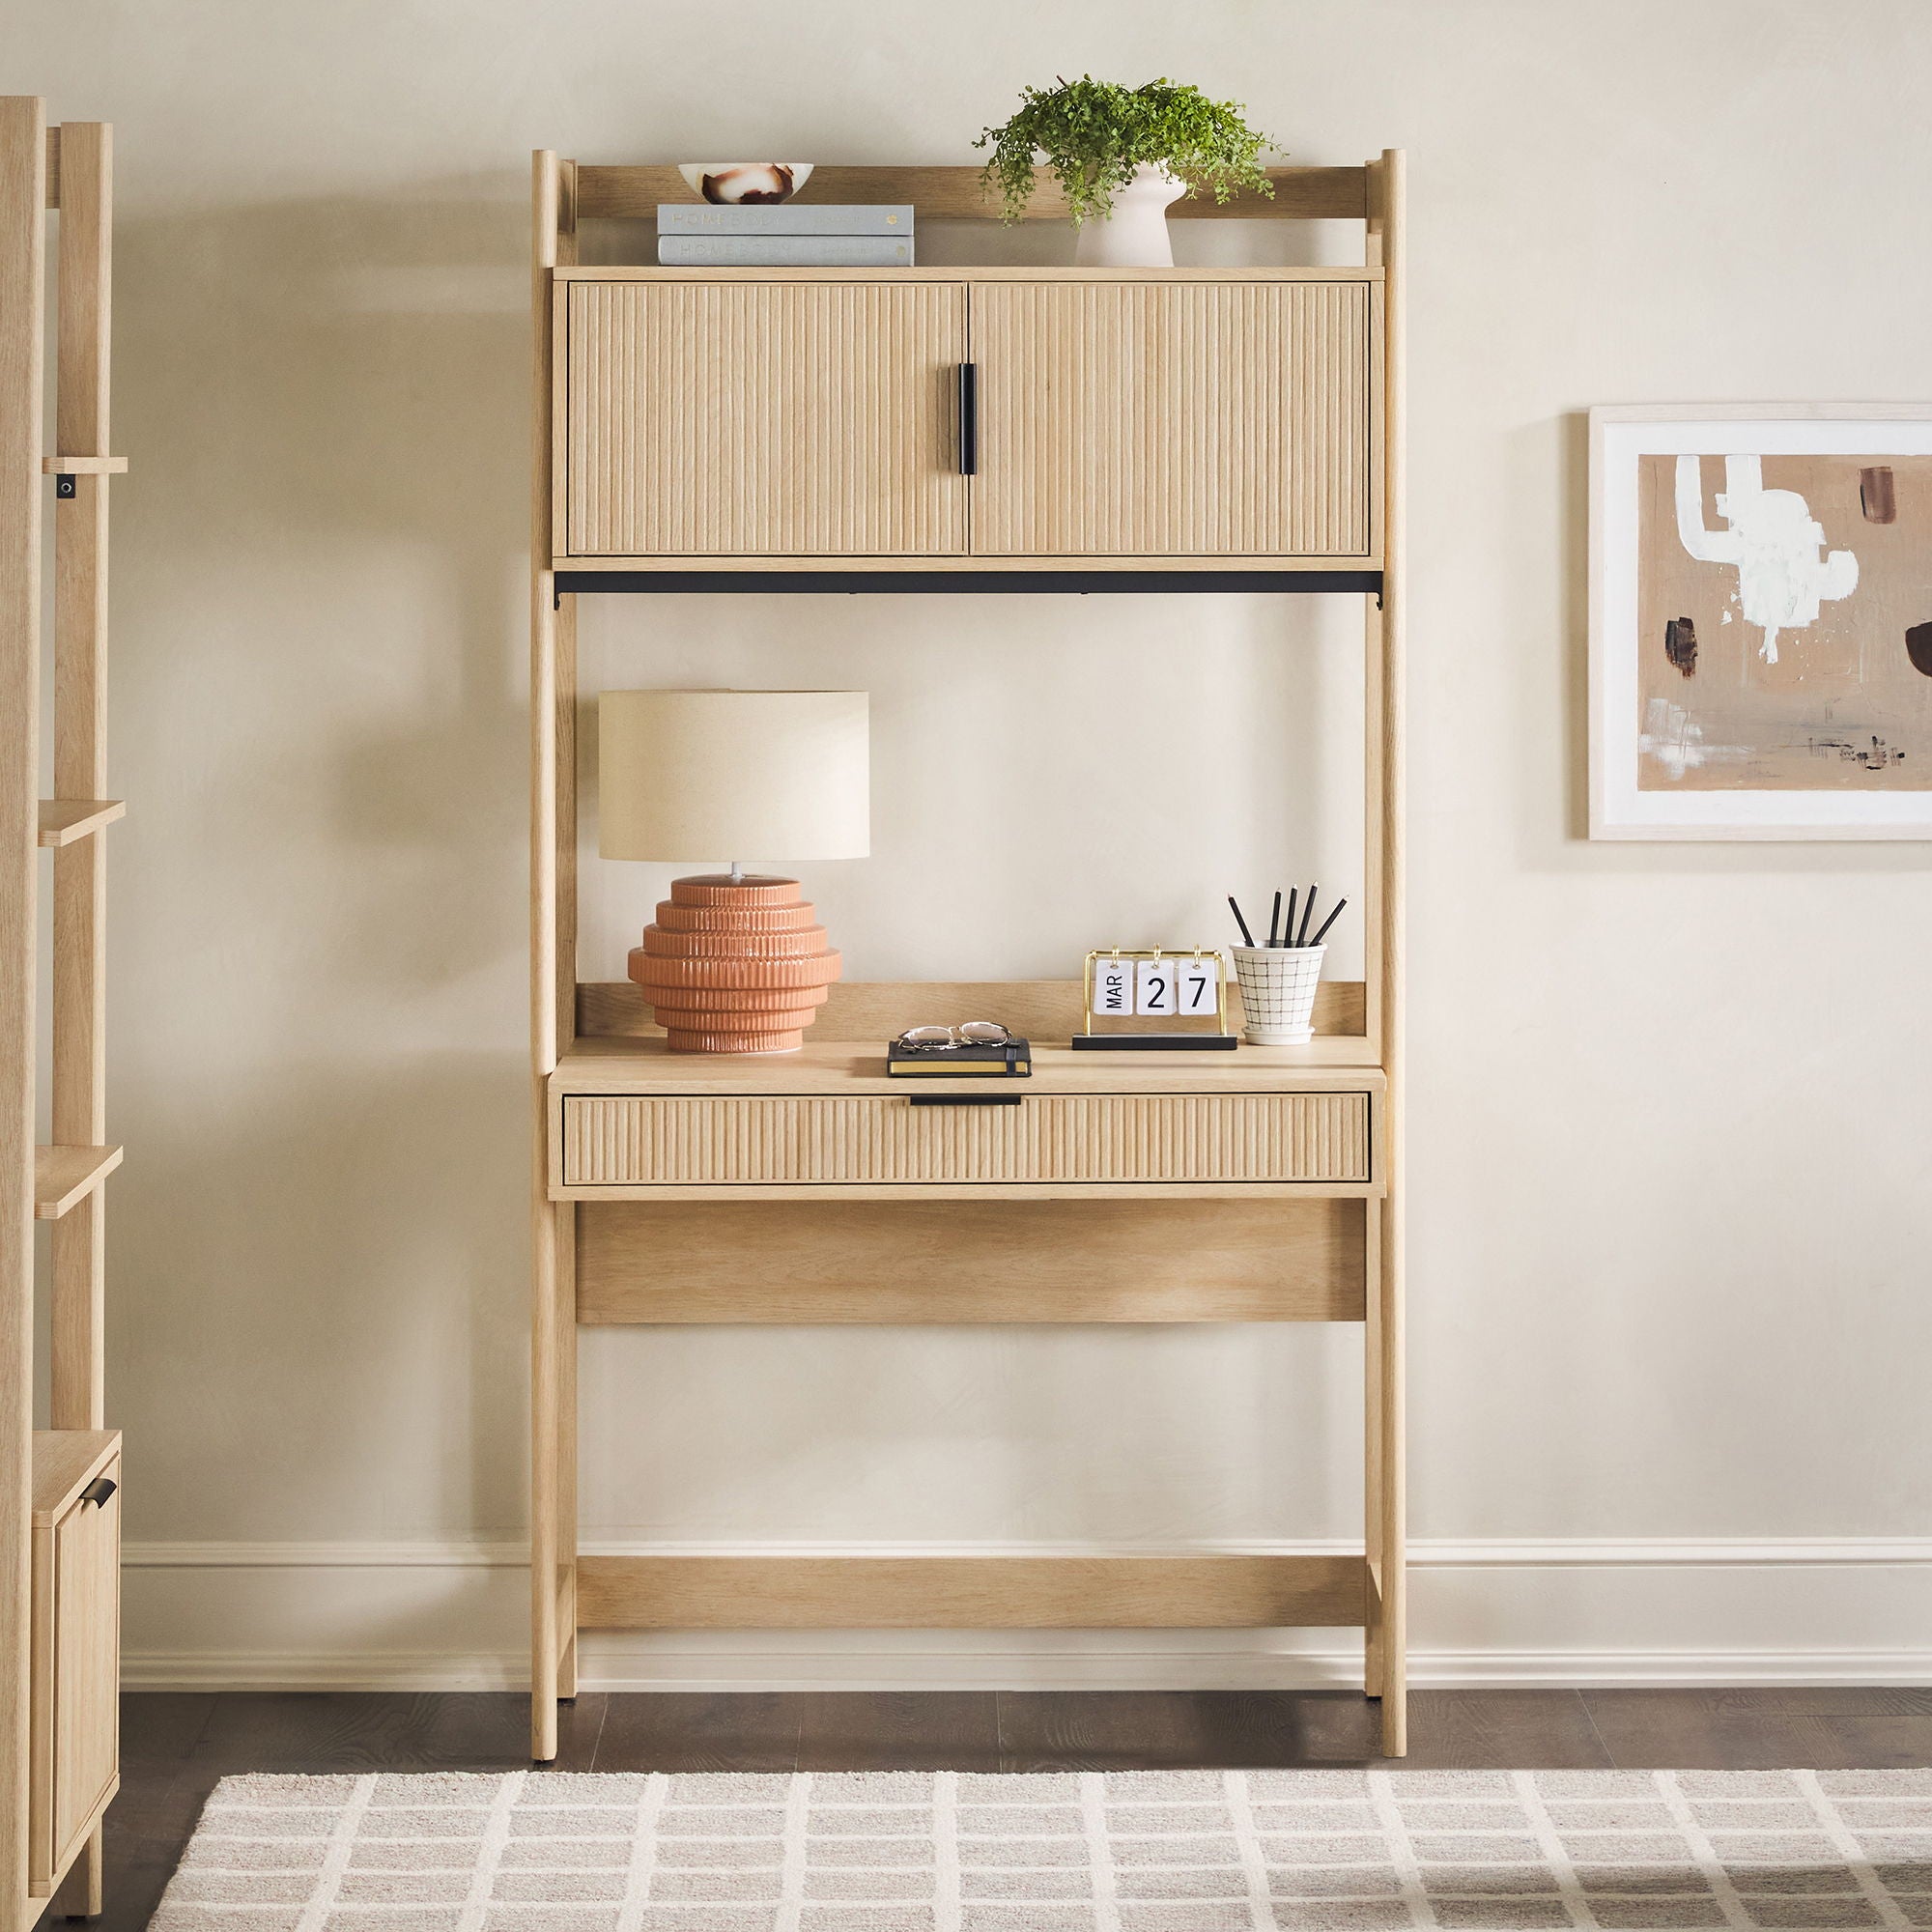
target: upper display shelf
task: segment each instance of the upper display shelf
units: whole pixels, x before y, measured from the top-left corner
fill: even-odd
[[[798,204],[911,203],[921,219],[995,219],[999,213],[977,166],[864,166],[819,165],[795,198]],[[1273,196],[1238,195],[1219,206],[1208,193],[1182,198],[1167,208],[1169,218],[1297,219],[1367,220],[1371,214],[1376,172],[1373,167],[1276,167],[1267,170]],[[602,165],[564,163],[566,183],[574,170],[577,219],[626,218],[654,220],[659,204],[696,200],[675,166],[668,164]],[[1022,219],[1066,221],[1069,210],[1058,185],[1043,170]]]
[[[925,573],[989,588],[1094,588],[1093,578],[1157,588],[1381,591],[1394,413],[1389,393],[1399,297],[1400,156],[1358,167],[1270,169],[1273,195],[1177,200],[1170,216],[1355,221],[1362,225],[1359,263],[1302,267],[611,266],[580,263],[578,228],[598,217],[654,220],[659,205],[696,205],[675,166],[589,166],[537,156],[537,279],[540,437],[549,462],[537,540],[556,595],[580,589],[705,587],[718,576],[802,587],[815,572],[868,578]],[[916,219],[990,219],[997,212],[977,167],[813,167],[796,206],[913,208]],[[1042,172],[1024,215],[1031,222],[1069,218],[1059,185]]]

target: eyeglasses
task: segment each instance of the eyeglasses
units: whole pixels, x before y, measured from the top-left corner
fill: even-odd
[[[1010,1042],[1014,1037],[1007,1027],[997,1022],[975,1020],[954,1027],[935,1025],[920,1026],[907,1029],[894,1042],[895,1046],[907,1051],[941,1051],[963,1046],[1002,1045]]]

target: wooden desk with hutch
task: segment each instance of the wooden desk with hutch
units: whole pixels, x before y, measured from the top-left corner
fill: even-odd
[[[1312,269],[688,269],[578,266],[579,225],[689,198],[673,167],[586,165],[535,156],[533,584],[533,1758],[555,1756],[557,1700],[575,1695],[580,1629],[1354,1627],[1365,1632],[1365,1691],[1381,1699],[1384,1750],[1406,1749],[1401,1167],[1402,155],[1356,167],[1273,170],[1274,199],[1178,202],[1173,215],[1350,220],[1365,236],[1359,266]],[[686,590],[1226,590],[1358,595],[1366,608],[1365,981],[1324,986],[1310,1045],[1231,1053],[1074,1054],[1079,983],[838,985],[801,1053],[783,1058],[668,1055],[634,985],[580,982],[576,965],[576,599],[586,592]],[[1265,1321],[1353,1321],[1366,1325],[1364,1545],[1361,1554],[763,1558],[578,1554],[575,1358],[579,1324]],[[910,1022],[993,1011],[1036,1040],[1036,1069],[1020,1107],[914,1107],[884,1074],[883,1040]],[[976,168],[819,168],[810,200],[911,202],[924,219],[988,214]],[[975,423],[961,412],[960,364],[977,372]],[[1029,215],[1065,216],[1044,182]]]

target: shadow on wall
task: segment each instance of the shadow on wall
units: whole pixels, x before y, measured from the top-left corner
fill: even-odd
[[[113,1130],[132,1151],[112,1201],[112,1415],[128,1429],[133,1536],[407,1535],[521,1520],[526,1183],[526,694],[529,325],[526,190],[507,173],[381,196],[232,206],[158,220],[131,208],[117,224],[117,447],[133,467],[117,499],[114,773],[134,810],[113,855]],[[447,1447],[469,1440],[469,1464],[444,1467]]]

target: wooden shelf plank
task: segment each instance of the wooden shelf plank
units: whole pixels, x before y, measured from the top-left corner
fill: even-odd
[[[34,1431],[32,1438],[32,1507],[34,1527],[48,1528],[70,1507],[79,1492],[104,1468],[121,1450],[121,1432],[113,1430]]]
[[[39,801],[39,843],[43,848],[66,846],[125,816],[126,802],[117,800],[77,800],[53,799]]]
[[[1365,1311],[1364,1208],[1356,1201],[1262,1199],[1051,1202],[998,1200],[873,1204],[820,1200],[794,1203],[608,1203],[583,1205],[578,1218],[577,1320],[583,1324],[927,1324],[1363,1321]]]
[[[42,465],[43,473],[54,475],[103,475],[127,473],[129,466],[127,457],[99,455],[44,456]]]
[[[59,1219],[87,1195],[122,1162],[124,1151],[121,1146],[92,1147],[40,1145],[35,1150],[35,1217],[43,1220]]]
[[[723,1095],[828,1094],[844,1095],[986,1093],[996,1084],[984,1079],[891,1078],[886,1073],[885,1036],[872,1042],[817,1040],[809,1034],[804,1047],[785,1055],[672,1054],[661,1037],[578,1038],[560,1058],[550,1084],[554,1094],[653,1093]],[[1362,1037],[1319,1036],[1303,1046],[1192,1052],[1076,1051],[1034,1039],[1033,1075],[1009,1089],[1027,1094],[1261,1092],[1348,1090],[1377,1092],[1384,1083]]]
[[[1365,1559],[1360,1555],[1256,1555],[1212,1553],[1184,1555],[873,1556],[579,1556],[579,1626],[585,1629],[1125,1629],[1362,1627],[1365,1611]]]
[[[855,166],[818,165],[797,198],[800,203],[910,203],[923,219],[997,219],[998,200],[988,198],[980,166]],[[1182,198],[1168,209],[1169,218],[1367,219],[1369,175],[1363,166],[1280,167],[1267,169],[1273,196],[1236,195],[1222,207],[1209,192]],[[654,220],[659,203],[694,203],[697,200],[675,167],[669,164],[577,165],[577,218],[625,217]],[[1041,169],[1022,218],[1029,221],[1069,218],[1064,194],[1050,173]]]

